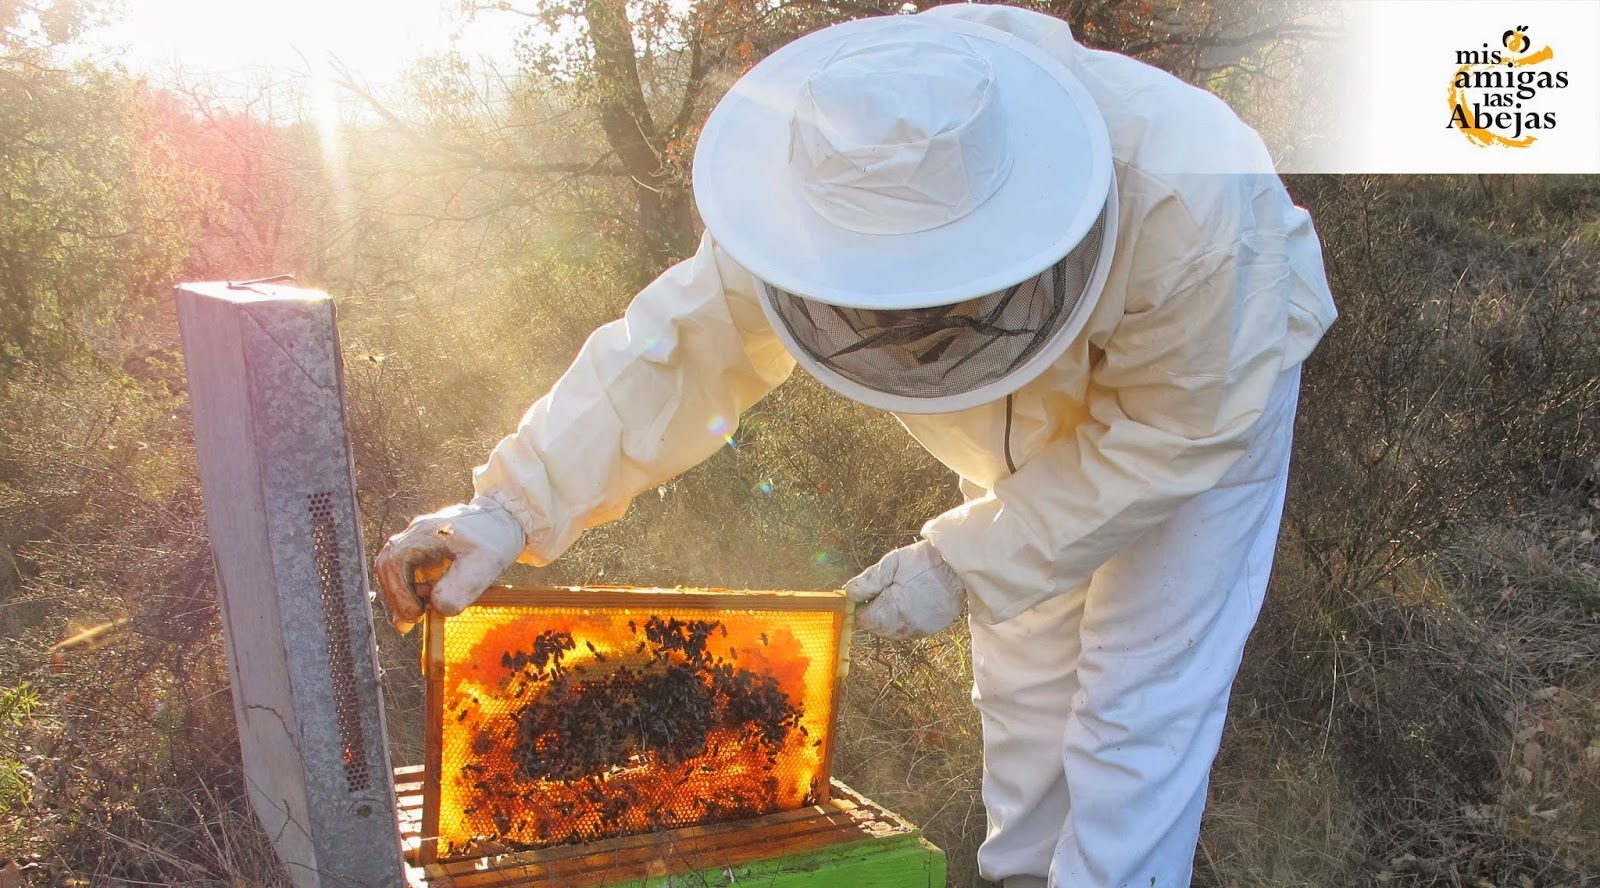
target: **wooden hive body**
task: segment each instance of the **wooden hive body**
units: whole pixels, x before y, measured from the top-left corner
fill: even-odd
[[[422,843],[421,822],[426,781],[421,768],[398,770],[402,833],[416,865],[409,871],[411,888],[736,888],[751,885],[767,888],[945,888],[947,876],[946,856],[912,825],[835,781],[828,802],[750,820],[644,834],[584,844],[426,864],[415,861],[415,851]]]

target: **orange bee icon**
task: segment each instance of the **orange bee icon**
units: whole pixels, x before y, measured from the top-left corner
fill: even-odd
[[[1525,52],[1531,45],[1531,40],[1526,34],[1527,26],[1518,26],[1514,29],[1507,30],[1502,37],[1503,45],[1515,53]]]

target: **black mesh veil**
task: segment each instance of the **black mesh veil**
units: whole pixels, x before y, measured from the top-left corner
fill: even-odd
[[[765,296],[800,348],[814,361],[865,388],[902,397],[929,399],[963,394],[998,381],[1019,369],[1066,326],[1096,275],[1106,218],[1104,211],[1086,235],[1069,254],[1042,273],[1007,288],[949,306],[891,311],[838,307],[765,285]]]

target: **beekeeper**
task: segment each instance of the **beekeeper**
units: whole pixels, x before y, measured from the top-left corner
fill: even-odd
[[[380,584],[397,625],[465,607],[517,558],[539,567],[561,556],[586,528],[620,517],[632,498],[710,457],[722,443],[707,419],[738,416],[786,378],[796,363],[839,393],[894,413],[926,449],[960,476],[966,503],[925,523],[918,543],[893,551],[847,584],[862,628],[900,640],[938,632],[968,609],[977,705],[984,729],[988,835],[978,854],[981,874],[1006,886],[1186,886],[1231,684],[1267,585],[1283,503],[1301,365],[1335,315],[1311,219],[1286,194],[1258,137],[1218,99],[1132,59],[1077,46],[1064,22],[1018,8],[948,4],[923,14],[852,21],[795,40],[744,74],[708,118],[694,158],[694,195],[708,232],[697,253],[643,289],[620,320],[597,329],[566,373],[474,473],[475,499],[413,521],[378,557]],[[411,587],[411,569],[450,557],[453,564],[424,603]]]

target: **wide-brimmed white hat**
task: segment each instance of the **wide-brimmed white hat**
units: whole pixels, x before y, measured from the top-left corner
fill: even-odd
[[[712,113],[699,140],[693,169],[696,204],[714,240],[763,282],[762,306],[790,353],[821,382],[858,401],[901,412],[936,413],[963,409],[1007,396],[1057,360],[1080,329],[1105,279],[1116,232],[1114,181],[1105,125],[1087,92],[1060,62],[1001,31],[966,21],[895,16],[849,22],[801,37],[761,62],[736,83]]]
[[[799,38],[764,59],[737,81],[711,114],[700,136],[692,170],[696,205],[711,235],[735,260],[772,286],[830,304],[872,309],[905,309],[947,304],[998,290],[1045,270],[1079,244],[1101,215],[1112,186],[1111,152],[1104,123],[1086,90],[1062,64],[1036,48],[988,26],[959,20],[890,16],[846,22]]]

